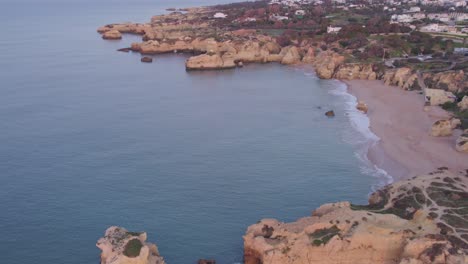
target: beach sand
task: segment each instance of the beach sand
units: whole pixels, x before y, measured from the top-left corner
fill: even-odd
[[[370,128],[381,140],[369,150],[368,157],[373,163],[386,171],[397,180],[433,171],[439,167],[446,167],[455,172],[468,169],[468,154],[457,152],[454,147],[456,138],[463,132],[457,129],[451,137],[433,137],[429,135],[430,128],[435,121],[450,117],[449,113],[437,106],[429,107],[429,111],[424,111],[424,96],[417,91],[405,91],[397,87],[387,86],[381,81],[354,80],[345,82],[348,86],[348,91],[360,101],[364,101],[369,107],[368,115],[370,119]]]

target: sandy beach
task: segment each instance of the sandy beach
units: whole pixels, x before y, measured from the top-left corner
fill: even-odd
[[[353,80],[344,82],[348,85],[348,91],[357,97],[359,101],[363,101],[369,106],[370,129],[381,139],[377,145],[370,149],[367,157],[379,167],[385,170],[397,180],[414,176],[432,171],[437,168],[444,166],[455,172],[468,169],[468,155],[456,151],[454,147],[455,141],[462,131],[457,129],[451,137],[433,137],[429,135],[430,126],[437,120],[450,117],[449,113],[439,107],[430,107],[424,111],[424,97],[417,91],[405,91],[397,87],[386,86],[382,81]]]

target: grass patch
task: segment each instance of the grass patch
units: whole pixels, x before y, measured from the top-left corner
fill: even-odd
[[[319,246],[323,244],[327,244],[331,238],[335,237],[334,236],[339,234],[340,230],[335,224],[333,227],[327,228],[319,229],[315,231],[311,234],[309,234],[309,239],[310,237],[311,243],[315,246]]]

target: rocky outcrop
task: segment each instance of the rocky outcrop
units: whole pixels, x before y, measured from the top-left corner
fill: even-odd
[[[285,53],[281,60],[281,64],[289,65],[294,64],[301,62],[301,56],[297,47],[293,46],[288,46],[290,47],[285,48]]]
[[[376,80],[377,78],[377,74],[373,69],[373,65],[369,64],[364,64],[355,63],[351,64],[344,64],[339,66],[333,76],[334,78],[344,80],[353,80],[357,79],[364,80]]]
[[[435,137],[439,137],[450,136],[453,134],[453,130],[459,126],[461,125],[461,121],[458,119],[453,118],[455,119],[445,120],[439,120],[434,123],[431,128],[430,135]]]
[[[366,114],[367,114],[368,110],[368,108],[367,104],[363,103],[365,102],[359,101],[356,107],[358,110]]]
[[[316,56],[315,61],[313,64],[317,73],[317,76],[323,79],[332,79],[335,74],[336,69],[343,63],[345,59],[344,56],[338,54],[334,52],[328,51],[323,51],[325,52],[321,52]]]
[[[228,59],[224,58],[224,59],[220,56],[216,54],[212,55],[204,54],[202,55],[201,55],[189,58],[186,62],[186,69],[189,70],[204,70],[223,69],[227,69],[236,67],[236,65],[233,59],[232,58]]]
[[[103,33],[102,38],[104,39],[113,40],[117,40],[122,38],[122,34],[119,31],[115,30],[109,30],[111,31],[106,31],[108,32]]]
[[[303,63],[313,63],[315,60],[315,55],[316,53],[314,48],[313,47],[309,47],[302,60]]]
[[[455,147],[457,151],[465,153],[468,153],[468,129],[467,129],[462,133],[464,134],[460,135],[456,141],[456,145]]]
[[[436,73],[427,73],[423,74],[423,78],[425,83],[429,88],[440,89],[452,92],[453,93],[458,93],[468,91],[468,78],[466,73],[462,70],[458,71],[451,71]]]
[[[405,67],[401,68],[400,68],[393,70],[387,70],[384,75],[383,79],[386,85],[391,85],[400,87],[404,89],[409,90],[419,89],[422,87],[419,87],[417,74],[413,72],[411,68]]]
[[[462,101],[458,103],[458,107],[463,111],[464,110],[468,110],[468,96],[466,95],[465,95],[462,100]]]
[[[439,89],[433,89],[427,88],[423,90],[425,91],[424,92],[427,103],[428,101],[430,105],[441,105],[447,102],[455,102],[456,98],[456,96],[451,92],[446,91]]]
[[[299,219],[297,222],[283,223],[273,219],[265,219],[249,227],[244,237],[245,264],[306,264],[310,263],[339,264],[372,264],[377,263],[400,264],[427,264],[431,263],[450,264],[466,263],[468,248],[468,223],[465,210],[468,194],[466,190],[468,179],[465,175],[455,175],[440,167],[438,171],[393,184],[386,187],[372,195],[367,206],[359,206],[344,202],[323,205],[313,212],[311,216]]]
[[[96,245],[98,248],[102,250],[101,257],[101,264],[165,264],[164,259],[160,256],[156,244],[146,243],[147,235],[144,231],[140,233],[134,232],[130,232],[121,227],[113,226],[106,230],[104,237],[99,239]]]

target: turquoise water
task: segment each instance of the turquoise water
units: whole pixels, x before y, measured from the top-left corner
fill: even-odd
[[[341,83],[316,79],[311,69],[268,65],[249,65],[242,69],[214,72],[185,72],[183,55],[158,56],[153,64],[140,64],[139,55],[115,52],[138,38],[129,36],[122,41],[103,41],[95,31],[98,26],[112,22],[131,21],[144,22],[167,7],[212,4],[220,1],[91,1],[21,1],[0,2],[0,22],[4,25],[0,43],[0,144],[0,254],[4,264],[98,263],[100,255],[95,243],[109,225],[120,225],[132,230],[148,231],[149,240],[156,242],[168,263],[195,263],[198,258],[215,258],[220,263],[242,262],[242,236],[248,226],[265,217],[289,221],[305,216],[322,203],[343,200],[365,202],[368,191],[380,180],[365,170],[366,165],[359,156],[364,137],[355,130],[350,120],[349,98],[336,93]],[[324,112],[333,108],[338,115],[332,119],[325,118]]]

